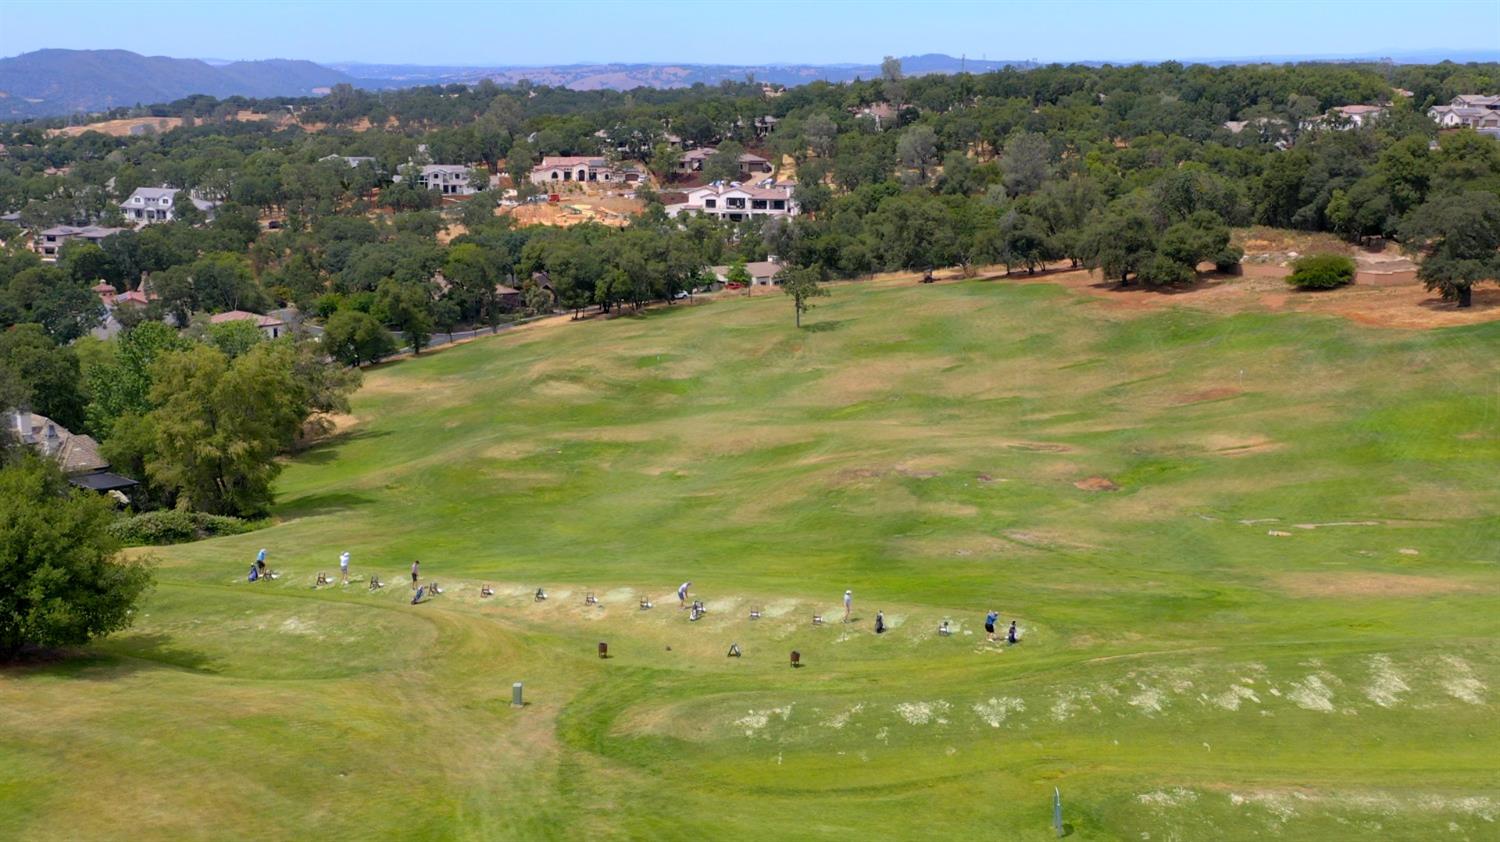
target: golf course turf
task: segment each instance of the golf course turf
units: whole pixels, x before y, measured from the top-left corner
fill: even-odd
[[[936,285],[839,285],[794,329],[790,300],[774,295],[664,308],[612,320],[536,325],[369,371],[344,430],[286,464],[272,526],[249,534],[153,550],[159,581],[132,628],[80,652],[0,671],[0,839],[1051,839],[1054,786],[1072,839],[1494,839],[1500,836],[1500,323],[1422,332],[1372,329],[1325,316],[1118,310],[1048,283],[977,280]],[[981,622],[991,607],[1023,633],[1017,646],[986,642]],[[413,607],[407,571],[414,558],[443,594]],[[312,586],[344,549],[352,552],[353,585]],[[691,623],[672,592],[687,579],[709,613]],[[247,584],[244,573],[261,546],[280,579]],[[854,590],[854,623],[841,623],[844,589]],[[510,707],[512,682],[525,682],[526,706]],[[877,609],[891,629],[872,633]]]

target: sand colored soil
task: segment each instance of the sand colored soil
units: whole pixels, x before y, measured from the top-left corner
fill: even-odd
[[[82,126],[74,126],[48,131],[49,136],[66,136],[75,137],[91,131],[115,137],[125,137],[131,135],[133,129],[140,131],[137,127],[145,127],[146,131],[161,133],[168,131],[181,125],[183,121],[178,117],[143,117],[112,120],[94,123]]]
[[[559,227],[569,227],[587,222],[594,222],[614,227],[624,227],[632,216],[644,210],[644,203],[637,199],[611,195],[587,195],[563,194],[558,203],[539,203],[497,208],[496,215],[510,215],[521,225],[545,225]]]
[[[1307,572],[1283,574],[1275,579],[1279,587],[1291,595],[1302,597],[1411,597],[1460,592],[1472,590],[1472,586],[1455,579],[1424,576],[1362,572],[1335,573]]]

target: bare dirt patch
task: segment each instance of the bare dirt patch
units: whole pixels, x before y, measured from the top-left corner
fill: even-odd
[[[1081,480],[1075,481],[1072,485],[1082,490],[1094,492],[1110,492],[1119,490],[1120,486],[1107,478],[1100,476],[1092,476]]]
[[[1181,405],[1228,399],[1242,394],[1242,390],[1234,387],[1218,387],[1179,395],[1174,402]]]
[[[1292,596],[1305,597],[1411,597],[1466,592],[1476,590],[1470,583],[1437,577],[1399,574],[1350,572],[1343,573],[1303,572],[1282,574],[1274,580],[1279,587]]]
[[[496,208],[496,215],[509,215],[520,225],[544,225],[558,227],[568,227],[588,222],[594,222],[613,227],[624,227],[630,218],[644,210],[644,203],[637,199],[610,195],[562,195],[558,203],[530,203],[512,207]]]
[[[48,136],[58,135],[76,137],[88,132],[96,132],[114,137],[125,137],[134,134],[149,133],[164,133],[181,125],[184,121],[179,117],[141,117],[105,121],[79,126],[72,126],[49,131]]]
[[[1071,452],[1073,449],[1065,445],[1049,443],[1023,442],[1014,442],[1004,445],[1009,449],[1027,452],[1037,452],[1054,453]]]
[[[359,418],[351,414],[337,413],[316,413],[305,423],[301,435],[301,441],[306,444],[343,435],[356,426],[359,422]]]
[[[942,476],[941,472],[919,468],[909,464],[886,467],[859,467],[843,469],[835,473],[833,478],[835,483],[841,485],[882,478],[889,476],[896,476],[917,479],[932,479]]]
[[[1204,449],[1214,454],[1224,456],[1240,456],[1266,452],[1279,449],[1282,444],[1265,436],[1253,434],[1238,435],[1230,434],[1211,434],[1198,441]]]

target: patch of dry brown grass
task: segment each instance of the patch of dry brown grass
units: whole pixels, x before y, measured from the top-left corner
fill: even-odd
[[[1415,575],[1365,572],[1296,572],[1279,574],[1272,581],[1278,588],[1295,597],[1416,597],[1476,591],[1475,585],[1457,579]]]

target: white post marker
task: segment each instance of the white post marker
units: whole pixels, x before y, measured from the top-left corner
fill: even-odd
[[[1064,827],[1062,817],[1062,807],[1059,788],[1054,787],[1053,823],[1056,836],[1060,838],[1064,836]]]
[[[523,696],[523,683],[518,681],[513,684],[512,707],[520,708],[524,707]]]

